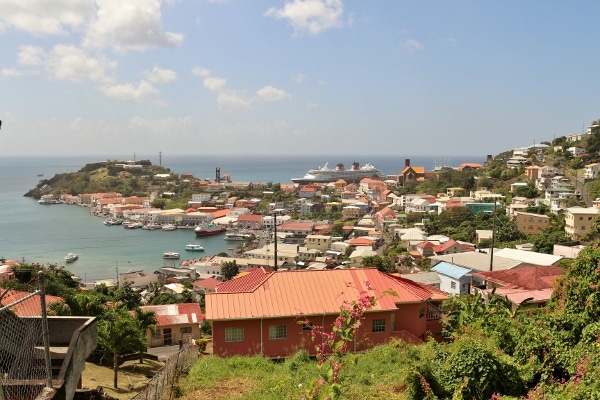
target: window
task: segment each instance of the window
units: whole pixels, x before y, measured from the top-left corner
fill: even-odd
[[[451,289],[456,289],[456,282],[451,282]]]
[[[270,325],[269,328],[269,339],[271,340],[282,339],[286,339],[287,337],[287,326],[285,325]]]
[[[156,329],[156,330],[152,336],[152,339],[161,339],[162,335],[161,337],[161,331],[160,329]]]
[[[385,319],[374,319],[372,322],[372,332],[385,332],[386,327],[386,323]]]
[[[231,327],[225,329],[225,340],[226,342],[230,342],[243,341],[244,339],[244,329],[240,327]]]
[[[180,328],[180,334],[182,335],[187,334],[191,334],[192,332],[192,327],[184,327]]]
[[[425,308],[421,308],[419,311],[419,319],[423,318],[425,315]]]

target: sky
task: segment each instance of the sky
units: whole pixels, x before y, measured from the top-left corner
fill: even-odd
[[[150,154],[192,155],[213,154],[268,155],[342,154],[389,155],[491,155],[583,131],[599,117],[600,54],[596,16],[600,14],[600,1],[569,2],[533,0],[471,1],[357,0],[0,0],[0,156]]]

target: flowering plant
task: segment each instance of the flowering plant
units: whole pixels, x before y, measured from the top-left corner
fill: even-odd
[[[311,382],[304,390],[301,400],[315,400],[319,399],[334,400],[340,396],[342,378],[340,374],[348,360],[345,355],[354,349],[357,333],[362,323],[364,313],[376,305],[378,299],[369,292],[373,291],[368,280],[364,289],[360,291],[358,300],[349,301],[345,299],[340,308],[340,313],[336,318],[329,333],[324,326],[313,325],[305,318],[299,321],[299,323],[311,326],[311,338],[314,343],[318,336],[322,338],[321,342],[316,344],[317,356],[317,361],[319,376]],[[391,291],[387,291],[382,294],[396,294]]]

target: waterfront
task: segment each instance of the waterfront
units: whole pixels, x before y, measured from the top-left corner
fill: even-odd
[[[162,260],[162,253],[168,251],[180,252],[182,259],[195,258],[229,251],[234,245],[224,239],[224,235],[196,238],[193,230],[179,230],[166,232],[159,230],[124,229],[120,226],[104,226],[102,218],[91,216],[88,208],[69,205],[39,205],[35,199],[23,197],[26,192],[34,187],[40,179],[50,178],[56,174],[77,171],[86,164],[100,161],[107,158],[127,160],[127,157],[11,158],[0,155],[0,255],[8,259],[16,259],[45,264],[56,263],[64,266],[87,282],[116,277],[118,272],[141,269],[152,272],[165,265],[170,266],[178,265],[180,260]],[[325,163],[343,161],[349,166],[353,160],[370,162],[386,174],[398,173],[403,167],[405,157],[298,156],[293,158],[280,156],[268,157],[213,156],[201,157],[182,156],[178,157],[164,157],[162,163],[176,173],[190,172],[199,178],[214,178],[215,168],[221,168],[221,176],[229,173],[234,181],[291,183],[290,179],[295,175],[302,176],[309,169]],[[436,157],[412,157],[412,165],[422,165],[431,170]],[[482,162],[483,157],[456,157],[448,161],[450,166],[462,162]],[[205,249],[204,253],[185,252],[184,248],[187,243],[201,244]],[[70,252],[78,253],[80,259],[71,264],[64,264],[64,256]],[[150,159],[153,164],[159,164],[157,155],[150,157],[140,156],[136,159]]]

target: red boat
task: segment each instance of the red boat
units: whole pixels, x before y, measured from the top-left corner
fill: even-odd
[[[200,225],[196,226],[194,230],[197,237],[198,236],[205,236],[214,235],[222,233],[226,231],[226,227],[214,224],[208,224],[204,225]]]

